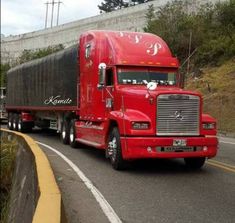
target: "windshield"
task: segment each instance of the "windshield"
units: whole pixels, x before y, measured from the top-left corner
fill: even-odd
[[[176,72],[172,72],[158,71],[155,69],[150,68],[148,69],[135,70],[133,69],[125,69],[119,68],[118,71],[118,82],[119,84],[138,85],[146,85],[147,82],[154,82],[158,84],[159,85],[176,85]]]

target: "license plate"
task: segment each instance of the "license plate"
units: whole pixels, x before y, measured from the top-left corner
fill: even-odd
[[[167,152],[187,152],[194,151],[194,148],[192,147],[164,147],[164,151]]]
[[[173,142],[173,146],[177,146],[175,147],[180,146],[186,146],[187,144],[187,140],[185,139],[174,139]]]

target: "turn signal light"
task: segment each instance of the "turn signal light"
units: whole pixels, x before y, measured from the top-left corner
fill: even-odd
[[[215,129],[215,123],[203,123],[203,129],[209,130],[214,129]]]

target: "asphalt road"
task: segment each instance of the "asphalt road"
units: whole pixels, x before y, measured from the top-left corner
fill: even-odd
[[[196,223],[214,223],[218,222],[231,223],[235,223],[235,140],[221,139],[219,152],[216,158],[206,163],[202,170],[196,171],[192,171],[185,168],[183,160],[144,160],[136,162],[131,169],[121,172],[113,170],[108,160],[104,159],[104,152],[89,147],[83,146],[75,150],[69,146],[61,144],[59,137],[55,132],[50,131],[44,132],[36,131],[29,135],[35,139],[35,140],[48,145],[60,152],[84,173],[84,174],[99,191],[114,210],[121,221],[125,223],[187,223],[191,222]],[[101,223],[110,222],[91,192],[86,186],[83,180],[80,179],[72,167],[61,158],[58,154],[44,146],[41,147],[47,155],[50,161],[59,186],[61,190],[67,216],[70,223],[80,222],[85,223]]]

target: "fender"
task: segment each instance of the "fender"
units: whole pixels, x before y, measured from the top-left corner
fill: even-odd
[[[217,134],[216,127],[216,123],[217,125],[216,121],[217,120],[208,114],[202,114],[202,122],[200,123],[204,124],[202,123],[215,123],[215,128],[210,130],[207,130],[203,129],[203,125],[202,124],[201,126],[201,131],[202,135],[211,135],[215,136]]]
[[[122,110],[116,111],[111,111],[109,114],[109,120],[113,120],[117,122],[118,124],[119,130],[121,135],[151,135],[153,132],[153,123],[151,123],[151,119],[145,114],[137,110],[129,109],[127,109],[123,112]],[[146,130],[136,130],[132,129],[132,122],[146,122],[150,123],[150,128]]]

